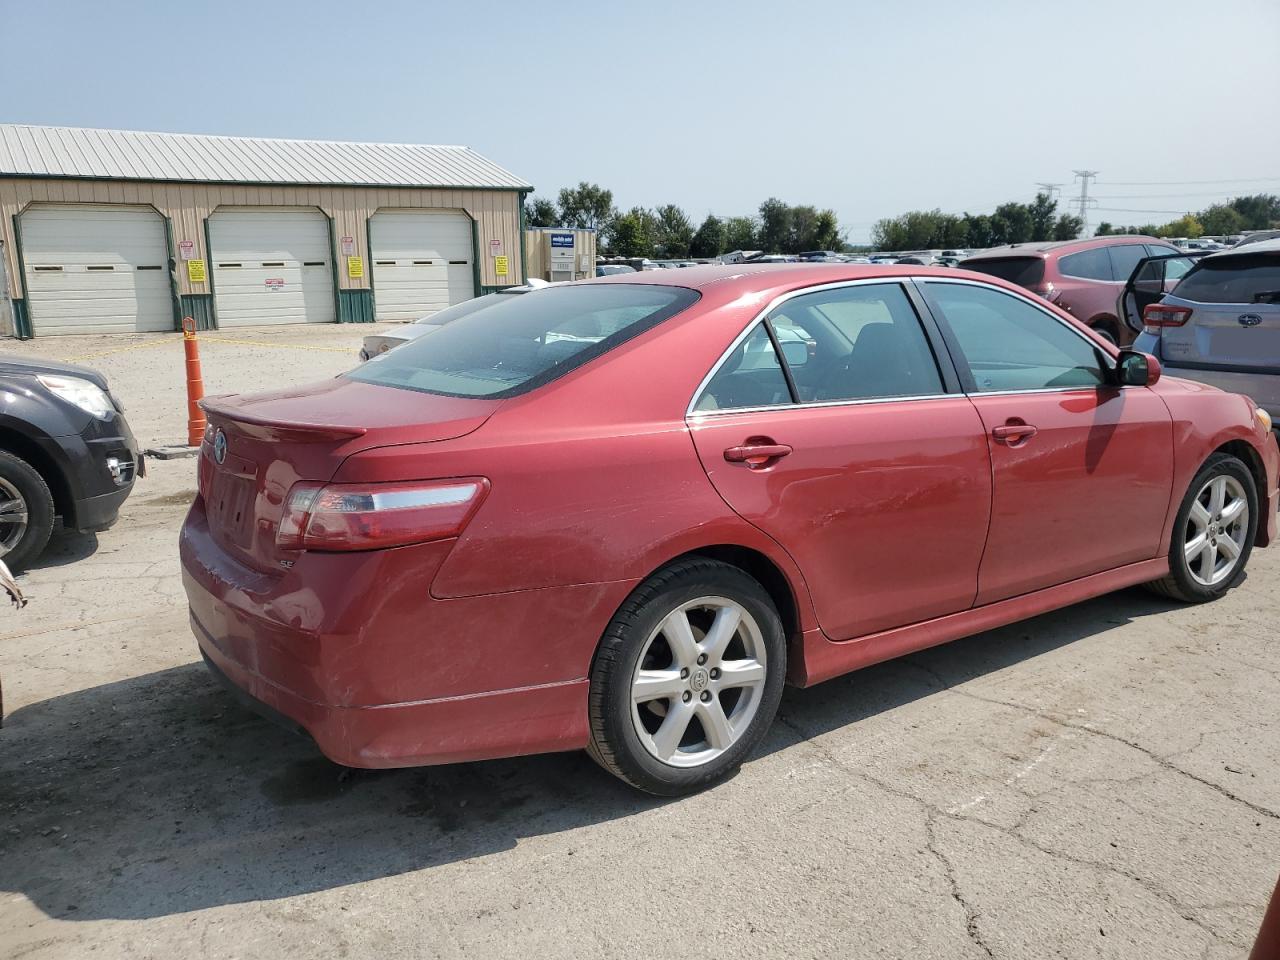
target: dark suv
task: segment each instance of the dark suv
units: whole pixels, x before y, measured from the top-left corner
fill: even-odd
[[[1137,234],[1066,241],[1014,244],[990,249],[961,261],[958,267],[999,277],[1024,287],[1056,304],[1121,346],[1129,345],[1136,333],[1116,317],[1116,303],[1120,292],[1137,264],[1146,257],[1182,253],[1178,248],[1158,239]]]
[[[66,528],[86,533],[111,527],[144,464],[119,402],[113,397],[102,374],[83,367],[0,355],[0,506],[0,556],[11,569],[20,569],[36,558],[48,543],[57,515]]]

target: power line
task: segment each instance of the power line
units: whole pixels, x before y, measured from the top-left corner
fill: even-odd
[[[1280,182],[1280,177],[1239,178],[1219,180],[1167,181],[1106,181],[1104,186],[1174,186],[1243,183],[1274,182]]]

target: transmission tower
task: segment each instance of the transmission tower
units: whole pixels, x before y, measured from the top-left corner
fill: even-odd
[[[1081,232],[1083,236],[1088,236],[1088,210],[1090,206],[1096,205],[1096,201],[1089,198],[1088,191],[1090,181],[1098,175],[1099,171],[1089,170],[1074,170],[1074,177],[1080,181],[1081,185],[1080,195],[1077,200],[1079,208],[1078,215],[1082,223]]]
[[[1040,190],[1048,195],[1051,201],[1055,198],[1055,194],[1060,193],[1062,184],[1058,183],[1038,182],[1035,184]]]

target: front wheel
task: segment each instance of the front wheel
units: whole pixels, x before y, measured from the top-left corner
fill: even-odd
[[[1155,592],[1180,601],[1199,603],[1217,599],[1242,580],[1256,533],[1259,511],[1255,480],[1245,464],[1234,456],[1219,453],[1211,457],[1193,479],[1176,518],[1171,540],[1169,575],[1147,585]]]
[[[592,738],[588,751],[604,768],[639,789],[659,795],[676,796],[702,789],[730,776],[764,736],[777,709],[783,687],[786,652],[783,627],[771,599],[759,583],[739,568],[707,559],[695,558],[674,563],[639,586],[611,621],[592,666],[589,703]]]

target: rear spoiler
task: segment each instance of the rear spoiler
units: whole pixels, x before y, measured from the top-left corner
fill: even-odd
[[[286,420],[257,416],[245,411],[234,402],[235,395],[201,399],[198,404],[207,414],[234,425],[236,431],[250,437],[270,441],[307,443],[312,442],[339,441],[357,438],[367,433],[367,428],[359,426],[339,426]]]

